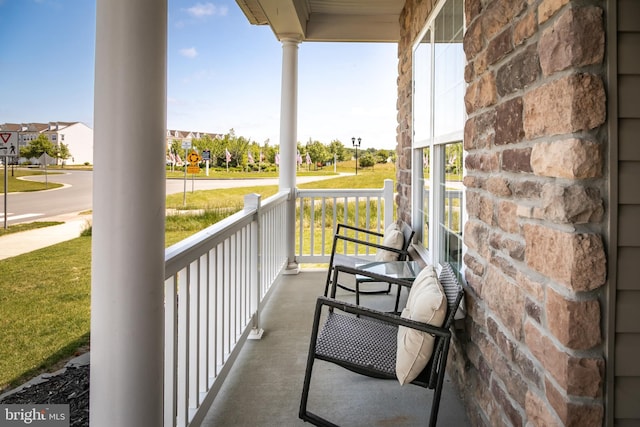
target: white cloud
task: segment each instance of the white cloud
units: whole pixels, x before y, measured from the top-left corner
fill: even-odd
[[[195,17],[199,18],[216,15],[221,16],[226,16],[228,12],[228,7],[224,6],[217,6],[212,3],[198,3],[191,7],[186,9],[187,13]]]
[[[180,54],[186,57],[191,59],[195,58],[198,54],[196,48],[192,47],[190,48],[184,48],[180,50]]]

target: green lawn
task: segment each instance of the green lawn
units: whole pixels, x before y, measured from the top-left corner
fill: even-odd
[[[38,191],[62,187],[62,184],[47,182],[49,184],[19,179],[21,177],[37,175],[44,175],[43,171],[20,169],[16,169],[12,172],[11,168],[7,168],[7,175],[8,193],[13,192],[25,192]],[[4,194],[4,189],[5,171],[4,166],[0,166],[0,194]],[[53,174],[57,174],[55,171]]]
[[[63,224],[63,222],[47,221],[35,221],[35,222],[10,225],[5,229],[0,227],[0,236],[25,231],[57,225]]]
[[[9,384],[13,386],[49,367],[58,361],[74,354],[77,349],[88,342],[90,315],[90,263],[91,238],[81,237],[54,246],[0,261],[0,343],[0,389]]]
[[[91,236],[86,236],[26,254],[0,261],[0,367],[0,390],[17,385],[43,371],[49,371],[61,361],[71,356],[89,341],[90,322]],[[277,192],[277,185],[219,190],[199,191],[187,194],[187,203],[191,209],[205,209],[205,214],[196,216],[178,215],[167,217],[166,223],[165,244],[169,246],[218,221],[229,214],[242,209],[244,195],[253,192],[261,194],[264,199]],[[339,177],[300,186],[306,188],[381,188],[385,178],[395,179],[394,166],[385,164],[358,171],[358,177],[352,176]],[[182,194],[167,197],[167,207],[182,207]]]

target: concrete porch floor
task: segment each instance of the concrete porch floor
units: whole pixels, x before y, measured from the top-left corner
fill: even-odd
[[[298,418],[299,407],[316,297],[323,293],[326,270],[303,270],[296,276],[284,276],[273,292],[260,320],[264,333],[261,340],[247,342],[203,422],[202,426],[299,426],[308,425]],[[331,364],[317,361],[314,367],[308,409],[342,426],[427,426],[433,391],[410,385],[402,387],[395,381],[370,379],[350,372]],[[470,426],[465,409],[451,383],[446,378],[437,422],[439,426]],[[371,306],[383,304],[393,307],[393,294],[361,297],[361,304]],[[341,291],[339,298],[349,301],[355,300],[352,293]]]

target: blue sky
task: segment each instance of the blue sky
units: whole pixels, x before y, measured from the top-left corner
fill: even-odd
[[[172,129],[225,133],[233,128],[237,134],[261,143],[268,139],[272,145],[279,143],[279,129],[282,47],[268,26],[251,26],[234,0],[205,1],[169,0],[168,80],[167,125]],[[95,30],[95,0],[0,0],[0,93],[3,99],[0,103],[0,123],[66,121],[81,121],[93,127],[93,89]],[[311,138],[327,144],[337,138],[349,147],[352,136],[362,137],[362,147],[395,149],[397,46],[392,44],[303,43],[299,45],[298,140],[303,143]]]

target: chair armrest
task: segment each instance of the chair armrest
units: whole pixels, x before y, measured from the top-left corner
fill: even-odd
[[[357,227],[342,223],[341,223],[337,225],[336,234],[340,234],[340,229],[343,228],[357,232],[372,235],[379,237],[384,237],[384,234],[382,233],[366,229]]]
[[[389,276],[378,274],[368,271],[364,271],[360,269],[342,265],[336,265],[333,270],[333,274],[332,281],[333,285],[330,294],[331,298],[335,298],[336,286],[338,282],[338,277],[341,272],[354,275],[364,276],[370,278],[374,282],[380,282],[394,284],[410,288],[414,282],[408,280],[396,278]]]
[[[357,239],[352,237],[341,235],[336,234],[334,237],[334,253],[338,241],[342,240],[360,245],[372,247],[379,249],[397,253],[401,255],[408,256],[408,250],[399,249],[387,246],[377,243],[369,241]]]
[[[451,330],[439,327],[425,323],[405,318],[394,314],[383,312],[369,308],[322,296],[317,298],[316,307],[316,312],[320,311],[322,306],[327,306],[351,314],[372,318],[382,322],[399,326],[404,326],[413,329],[428,333],[435,336],[446,338],[451,336]],[[313,328],[317,328],[316,323]]]

